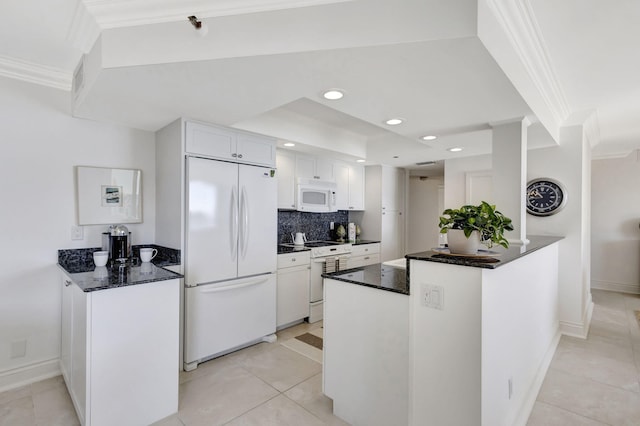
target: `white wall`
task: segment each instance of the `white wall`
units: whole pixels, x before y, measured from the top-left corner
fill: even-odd
[[[467,204],[466,199],[466,176],[467,172],[483,171],[492,169],[492,158],[490,154],[477,156],[465,157],[457,159],[449,159],[445,161],[445,178],[444,208],[457,208],[463,205]],[[485,200],[490,202],[493,200]]]
[[[107,226],[84,227],[84,241],[71,241],[71,227],[76,222],[74,191],[74,166],[78,165],[142,169],[143,187],[143,224],[129,226],[134,244],[154,242],[155,212],[155,147],[152,133],[72,118],[69,113],[70,95],[65,92],[0,77],[0,156],[2,163],[0,170],[3,192],[0,220],[3,226],[0,248],[0,388],[7,387],[19,369],[50,361],[53,366],[59,356],[61,279],[57,265],[57,249],[64,248],[97,247],[101,245],[101,233]],[[10,359],[11,342],[26,339],[26,357]]]
[[[592,164],[592,201],[591,206],[592,252],[591,287],[634,293],[640,293],[640,189],[638,184],[640,180],[640,151],[636,151],[625,158],[594,160]]]
[[[440,206],[442,202],[439,198],[439,189],[443,184],[443,180],[439,178],[430,178],[421,180],[419,177],[410,177],[407,203],[408,207],[407,216],[407,247],[406,249],[407,253],[414,253],[428,250],[438,245],[439,226],[438,228],[439,218],[441,213]]]
[[[590,275],[590,237],[589,228],[590,188],[589,181],[590,147],[583,134],[582,125],[570,126],[560,129],[561,146],[528,151],[528,180],[543,177],[553,178],[559,181],[565,186],[567,194],[567,203],[563,210],[552,216],[544,217],[527,216],[527,235],[553,235],[566,237],[560,242],[559,284],[560,316],[561,331],[565,334],[586,337],[592,306],[589,289]]]

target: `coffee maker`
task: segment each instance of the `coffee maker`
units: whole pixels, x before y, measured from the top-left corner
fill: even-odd
[[[111,228],[111,233],[109,239],[109,257],[114,262],[124,263],[130,258],[130,233],[125,225],[119,225]]]

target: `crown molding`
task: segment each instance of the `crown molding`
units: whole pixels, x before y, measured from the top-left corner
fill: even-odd
[[[95,17],[89,13],[83,1],[78,1],[74,15],[67,35],[67,39],[72,45],[83,53],[89,53],[100,34],[101,30],[97,23]]]
[[[105,29],[180,21],[186,20],[189,15],[197,15],[199,19],[206,18],[262,12],[346,2],[351,0],[218,0],[214,2],[209,0],[80,0],[94,18],[101,29]]]
[[[0,55],[0,76],[7,77],[28,82],[50,87],[66,91],[71,91],[72,81],[72,73],[59,69]]]
[[[571,112],[570,108],[550,60],[550,56],[529,0],[485,0],[487,4],[502,27],[544,101],[553,115],[557,123],[563,123]]]

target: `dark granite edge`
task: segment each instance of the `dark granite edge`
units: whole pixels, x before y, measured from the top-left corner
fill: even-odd
[[[63,272],[85,293],[90,292],[131,286],[150,283],[183,278],[183,275],[169,270],[160,266],[154,267],[161,270],[161,275],[153,273],[147,278],[139,278],[132,282],[127,275],[126,281],[116,280],[114,271],[115,267],[102,267],[108,271],[108,275],[97,285],[95,285],[96,280],[90,280],[93,285],[89,286],[86,284],[87,274],[94,272],[97,267],[94,266],[92,270],[81,272],[74,272],[70,271],[60,264],[57,264],[58,268]],[[128,266],[125,268],[140,268],[140,266],[134,267]]]
[[[364,281],[350,279],[341,277],[340,275],[346,274],[357,271],[362,271],[367,267],[361,267],[357,268],[353,268],[334,272],[330,273],[325,273],[321,275],[323,278],[334,279],[334,280],[363,286],[376,289],[381,290],[387,291],[399,294],[408,295],[410,294],[409,282],[407,278],[405,286],[406,290],[390,287],[368,283]],[[372,265],[367,266],[377,266],[381,268],[382,264],[376,264]]]
[[[457,257],[449,256],[430,251],[405,255],[407,259],[449,264],[455,265],[488,269],[494,269],[507,264],[541,249],[547,247],[564,239],[562,236],[528,236],[530,243],[526,245],[525,252],[521,253],[519,249],[523,246],[516,246],[513,244],[496,258],[499,261],[490,263],[479,260],[473,260],[473,258]]]
[[[307,247],[300,248],[296,248],[288,246],[284,246],[279,244],[277,247],[277,254],[285,254],[298,253],[311,251],[311,248]]]

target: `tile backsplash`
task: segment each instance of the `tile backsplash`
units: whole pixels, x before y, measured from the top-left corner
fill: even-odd
[[[334,222],[336,227],[340,224],[348,224],[349,216],[349,211],[340,211],[333,213],[311,213],[294,211],[278,210],[278,243],[292,243],[291,233],[302,232],[306,234],[307,240],[311,241],[316,240],[330,240],[334,239],[330,230],[330,222]]]

